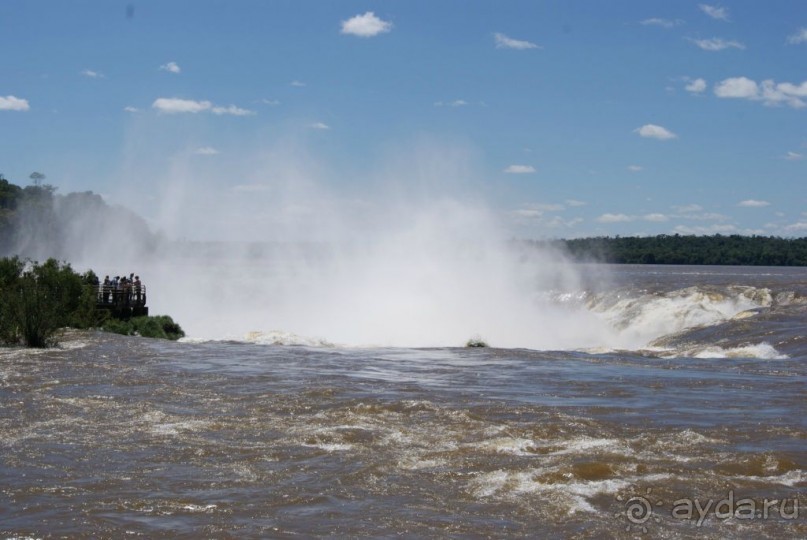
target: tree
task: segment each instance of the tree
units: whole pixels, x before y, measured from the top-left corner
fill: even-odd
[[[42,181],[47,177],[44,174],[36,171],[33,171],[29,177],[32,181],[33,185],[38,186],[42,185]]]

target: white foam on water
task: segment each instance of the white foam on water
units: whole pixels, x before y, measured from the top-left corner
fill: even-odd
[[[496,497],[507,498],[522,496],[526,494],[551,494],[554,504],[566,509],[569,514],[581,512],[599,513],[588,501],[601,494],[616,494],[636,484],[658,482],[672,478],[671,474],[652,474],[648,475],[585,481],[577,480],[570,474],[568,482],[543,483],[538,480],[548,470],[544,469],[531,469],[526,471],[506,471],[500,470],[479,474],[468,483],[467,488],[472,495],[481,499]]]
[[[182,510],[193,513],[209,513],[218,508],[216,504],[201,505],[193,504],[187,504],[182,506]]]
[[[774,483],[790,487],[794,487],[798,485],[807,484],[807,474],[801,470],[792,470],[777,476],[747,476],[745,475],[733,477],[737,480],[742,480],[769,484]]]
[[[310,444],[305,442],[302,446],[311,448],[315,448],[323,450],[330,453],[334,452],[338,452],[349,451],[353,449],[355,445],[343,443],[316,443]]]
[[[677,353],[675,356],[691,357],[705,359],[741,358],[771,360],[778,360],[789,359],[788,355],[780,353],[773,346],[766,342],[760,342],[762,343],[743,346],[725,348],[718,346],[710,346],[692,349],[682,352]]]
[[[533,455],[538,446],[532,439],[520,438],[498,438],[488,440],[472,446],[481,450],[487,450],[495,452],[516,455]]]
[[[623,442],[617,439],[594,438],[584,436],[566,441],[559,441],[551,446],[557,445],[565,447],[561,450],[555,451],[547,455],[561,455],[577,453],[582,453],[597,449],[613,449],[618,448],[620,452],[627,453],[631,450],[624,446]]]
[[[605,294],[590,301],[590,310],[598,314],[618,331],[621,345],[632,350],[647,346],[655,339],[690,328],[713,325],[739,316],[745,318],[753,315],[752,309],[770,306],[773,300],[770,290],[763,288],[733,286],[725,292],[718,292],[695,287],[690,287],[662,294],[648,294],[637,297],[613,298],[611,294]]]

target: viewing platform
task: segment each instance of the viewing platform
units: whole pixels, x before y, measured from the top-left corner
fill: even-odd
[[[146,287],[142,285],[135,287],[127,287],[115,289],[111,287],[107,287],[101,286],[96,289],[96,308],[108,311],[111,317],[123,320],[139,316],[147,316],[148,314]]]

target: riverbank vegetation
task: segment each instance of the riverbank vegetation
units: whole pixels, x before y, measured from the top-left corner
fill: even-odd
[[[124,334],[177,340],[185,335],[180,326],[167,316],[137,317],[127,321],[113,318],[108,310],[97,308],[97,277],[91,270],[81,274],[74,271],[69,264],[50,259],[43,263],[24,261],[16,257],[0,259],[0,343],[11,345],[24,345],[30,347],[45,347],[55,344],[54,336],[59,328],[68,327],[83,329],[98,328]]]

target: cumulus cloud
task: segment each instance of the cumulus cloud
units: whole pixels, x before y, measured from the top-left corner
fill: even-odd
[[[201,147],[197,148],[194,152],[194,154],[199,155],[203,155],[208,156],[220,154],[218,150],[212,147],[207,146],[205,147]]]
[[[620,213],[618,214],[608,213],[604,213],[595,220],[601,223],[613,223],[628,222],[633,221],[634,218],[625,214]]]
[[[82,75],[89,78],[104,78],[104,76],[102,73],[94,71],[89,69],[84,69],[86,70],[81,71],[81,75]]]
[[[678,212],[684,213],[695,212],[699,212],[703,210],[703,207],[697,204],[690,204],[688,205],[682,205],[672,206],[672,208]]]
[[[204,111],[210,110],[212,107],[211,101],[199,101],[176,98],[158,98],[153,102],[152,107],[162,113],[170,114],[185,113],[191,113],[195,114]]]
[[[647,26],[657,26],[665,28],[672,28],[681,24],[684,22],[678,19],[674,20],[661,18],[649,18],[644,20],[640,21],[640,24]]]
[[[797,84],[787,82],[777,83],[772,80],[765,80],[760,83],[746,77],[734,77],[723,80],[715,85],[714,92],[717,97],[743,99],[759,101],[768,106],[774,106],[784,104],[794,108],[803,108],[807,106],[803,98],[807,97],[807,81]]]
[[[377,17],[371,10],[361,15],[357,15],[349,19],[342,22],[341,34],[353,35],[366,38],[375,36],[384,33],[390,32],[393,26],[391,22],[384,21]]]
[[[726,79],[715,85],[714,92],[716,96],[723,98],[737,98],[754,99],[759,97],[759,86],[755,81],[744,77],[736,77]]]
[[[536,169],[530,165],[520,165],[514,164],[510,165],[503,170],[503,172],[511,174],[526,174],[535,173]]]
[[[309,126],[313,129],[322,130],[329,130],[330,128],[331,127],[326,124],[321,122],[317,122],[312,124]]]
[[[226,107],[218,106],[214,106],[211,102],[206,100],[202,101],[190,100],[178,98],[158,98],[153,102],[152,107],[161,113],[170,114],[190,113],[194,114],[208,111],[218,115],[225,115],[244,116],[254,114],[254,112],[231,105]]]
[[[694,94],[698,94],[704,92],[707,87],[706,81],[702,78],[698,78],[693,80],[689,80],[688,84],[686,85],[685,90]]]
[[[567,205],[571,207],[578,207],[587,205],[587,203],[583,201],[572,199],[569,199],[565,200],[566,205]]]
[[[688,38],[689,40],[700,48],[707,51],[720,51],[731,48],[741,49],[741,50],[745,49],[745,45],[735,40],[725,40],[721,38],[701,39]]]
[[[167,63],[160,66],[159,69],[170,73],[179,74],[181,71],[181,69],[176,62],[171,61]]]
[[[255,112],[253,111],[241,108],[234,105],[230,105],[226,107],[217,106],[211,109],[212,113],[218,115],[223,115],[246,116],[255,114]]]
[[[541,47],[534,43],[528,41],[513,39],[502,33],[495,33],[494,37],[496,48],[502,48],[522,50],[531,49],[539,49]]]
[[[738,203],[738,206],[743,207],[765,207],[770,205],[770,202],[761,200],[748,199]]]
[[[651,213],[643,216],[642,217],[643,220],[651,222],[665,222],[669,220],[668,216],[664,214],[660,213]]]
[[[123,111],[131,113],[135,113],[139,112],[139,109],[135,107],[131,106],[126,106]]]
[[[801,221],[785,226],[785,230],[789,232],[798,233],[807,232],[807,221]]]
[[[710,17],[717,20],[728,21],[729,19],[728,8],[719,7],[705,4],[700,4],[699,6],[700,10]]]
[[[0,110],[17,111],[28,111],[30,108],[29,103],[26,99],[18,98],[12,95],[4,96],[0,96]]]
[[[707,227],[701,226],[692,227],[683,225],[676,226],[673,231],[681,234],[694,235],[709,235],[731,233],[737,230],[736,226],[729,224],[714,224]]]
[[[677,138],[677,135],[665,128],[664,127],[652,124],[646,124],[636,129],[635,128],[634,132],[645,138],[652,138],[660,140],[667,140]]]
[[[798,44],[807,42],[807,27],[802,27],[794,34],[788,37],[787,41],[791,44]]]
[[[456,107],[461,107],[470,105],[466,100],[459,99],[449,102],[445,102],[439,101],[434,103],[434,106],[439,107],[445,106]]]

